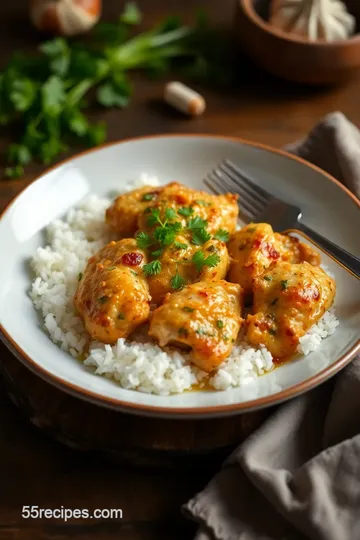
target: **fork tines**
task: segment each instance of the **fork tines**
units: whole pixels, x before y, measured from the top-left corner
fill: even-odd
[[[271,195],[259,186],[252,180],[236,165],[229,160],[225,160],[207,176],[203,181],[214,193],[219,194],[230,192],[238,194],[240,197],[238,203],[241,211],[251,220],[255,219],[274,199]]]

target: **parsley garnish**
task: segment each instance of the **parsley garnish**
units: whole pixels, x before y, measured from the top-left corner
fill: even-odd
[[[111,271],[116,269],[116,266],[109,266],[108,268],[107,266],[107,271]]]
[[[146,264],[143,266],[143,270],[146,277],[147,276],[156,275],[160,273],[161,269],[161,263],[159,260],[155,260],[151,262]]]
[[[81,271],[78,275],[78,280],[79,282],[82,278],[83,276],[83,274]]]
[[[178,290],[183,288],[186,283],[186,281],[177,271],[175,275],[171,278],[170,283],[172,289]]]
[[[187,226],[188,230],[195,231],[193,230],[201,229],[205,228],[207,225],[207,221],[203,219],[198,216],[194,216],[196,217],[190,219]]]
[[[135,271],[130,269],[130,272],[136,277],[138,277],[137,271],[136,273]]]
[[[199,272],[204,266],[210,267],[214,267],[220,262],[220,258],[218,254],[214,253],[205,258],[203,251],[199,250],[194,254],[193,258],[192,256],[192,261],[196,267],[196,268]]]
[[[203,206],[211,206],[212,203],[204,201],[205,200],[195,200],[196,203]]]
[[[272,281],[272,277],[267,275],[266,275],[262,277],[264,278],[263,279],[267,281]]]
[[[187,217],[191,216],[194,212],[194,209],[191,207],[183,207],[179,209],[178,210],[178,214],[179,214],[183,216]]]
[[[191,242],[195,245],[202,245],[204,244],[211,239],[211,235],[207,232],[205,228],[200,228],[202,229],[197,229],[193,232]]]
[[[151,255],[155,257],[157,257],[161,256],[164,250],[164,248],[161,248],[151,252]]]
[[[155,198],[155,194],[151,193],[147,193],[149,194],[144,194],[143,198],[142,196],[142,201],[151,201]]]
[[[218,328],[221,329],[224,327],[224,322],[221,320],[217,320],[217,322],[216,323]]]
[[[276,334],[276,330],[273,328],[269,328],[268,330],[269,334],[273,335],[274,337]]]
[[[152,245],[153,241],[150,235],[144,232],[139,232],[136,236],[135,238],[137,245],[140,249],[146,249]]]
[[[288,284],[288,280],[282,280],[280,281],[281,289],[284,290],[286,289]]]
[[[185,249],[189,246],[187,244],[183,243],[182,243],[175,241],[174,244],[175,248],[180,249]]]
[[[226,243],[229,241],[229,236],[230,238],[229,232],[223,229],[220,229],[215,233],[214,238]]]

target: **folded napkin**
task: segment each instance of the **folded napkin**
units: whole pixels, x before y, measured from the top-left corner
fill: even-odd
[[[196,540],[360,540],[360,358],[357,358],[334,379],[314,390],[293,400],[278,408],[274,414],[231,455],[205,489],[182,507],[185,515],[200,523]],[[285,149],[316,164],[336,177],[360,197],[360,132],[340,112],[326,116],[304,140],[290,145]]]

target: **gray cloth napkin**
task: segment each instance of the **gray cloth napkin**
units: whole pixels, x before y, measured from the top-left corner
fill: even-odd
[[[200,523],[196,540],[360,540],[360,358],[357,358],[334,379],[314,390],[283,405],[227,459],[220,471],[210,482],[206,488],[183,506],[184,514]],[[335,176],[360,196],[360,132],[341,113],[337,112],[325,117],[304,140],[290,145],[286,149],[314,163]]]

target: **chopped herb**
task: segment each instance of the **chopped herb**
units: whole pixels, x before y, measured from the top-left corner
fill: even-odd
[[[166,246],[171,245],[174,241],[178,232],[181,228],[181,224],[177,222],[172,224],[166,225],[162,227],[157,227],[154,232],[154,236],[157,241],[162,245]]]
[[[158,257],[163,254],[164,248],[161,248],[151,252],[151,255],[155,257]]]
[[[281,285],[281,289],[283,290],[287,289],[288,281],[289,280],[281,280],[280,285]]]
[[[277,335],[276,334],[276,330],[273,328],[269,328],[268,330],[269,334],[271,334],[273,336]]]
[[[152,210],[152,208],[151,207],[147,207],[144,212],[145,214],[149,214]]]
[[[200,228],[202,229],[197,229],[193,232],[191,242],[195,245],[202,245],[204,244],[211,239],[211,235],[207,232],[205,228]]]
[[[267,275],[266,275],[262,278],[267,281],[272,281],[272,277]]]
[[[80,272],[78,275],[77,279],[78,279],[79,282],[82,278],[83,277],[83,273]]]
[[[188,330],[186,328],[182,327],[180,327],[178,331],[178,334],[181,336],[182,335],[186,337],[188,336]]]
[[[228,341],[229,339],[230,338],[226,335],[223,335],[222,337],[223,341]]]
[[[200,329],[199,327],[196,331],[197,334],[202,335],[207,335],[207,331],[206,333],[205,329],[200,327]]]
[[[125,318],[125,317],[124,313],[121,312],[119,313],[117,318],[120,320],[124,320]]]
[[[271,302],[270,305],[272,305],[272,306],[276,304],[278,300],[278,297],[274,298]]]
[[[144,232],[139,232],[136,236],[135,238],[137,245],[140,249],[146,249],[153,244],[153,241],[150,235]]]
[[[159,208],[149,208],[150,212],[146,212],[152,214],[148,217],[147,221],[147,225],[151,227],[152,226],[159,223],[162,224],[160,218],[160,212]]]
[[[167,220],[171,220],[175,218],[176,216],[176,211],[174,209],[170,208],[166,208],[165,211],[165,216]]]
[[[187,312],[191,313],[195,311],[193,308],[186,306],[182,309],[186,312]]]
[[[180,249],[185,249],[189,246],[187,244],[183,243],[182,243],[175,241],[174,244],[175,248]]]
[[[231,341],[233,343],[235,343],[235,339],[233,337]]]
[[[229,241],[229,236],[230,238],[229,232],[223,229],[220,229],[215,233],[214,238],[215,238],[225,243]]]
[[[192,261],[195,265],[197,270],[199,271],[205,266],[211,267],[215,267],[220,261],[220,258],[216,253],[212,254],[205,258],[205,257],[204,253],[200,250],[198,250],[194,255],[192,258]]]
[[[194,212],[194,209],[191,207],[183,207],[179,209],[178,210],[178,214],[179,214],[183,216],[187,217],[191,216]]]
[[[156,275],[160,273],[161,269],[161,263],[159,260],[155,260],[151,262],[145,265],[144,265],[143,269],[145,276]]]
[[[136,277],[138,277],[138,274],[134,271],[130,269],[130,272]]]
[[[104,304],[105,303],[109,300],[109,296],[103,296],[99,298],[98,301],[100,304]]]
[[[188,223],[187,228],[192,231],[196,230],[197,229],[202,229],[206,227],[207,225],[207,221],[203,219],[198,216],[194,216],[196,217],[190,219]]]
[[[221,329],[224,327],[224,322],[221,320],[217,320],[217,322],[216,323],[218,328]]]
[[[109,266],[108,268],[107,266],[107,271],[111,271],[116,269],[116,266]]]
[[[186,281],[177,271],[175,275],[175,276],[172,277],[170,281],[170,286],[171,284],[172,289],[178,290],[183,288],[186,283]]]
[[[195,200],[196,203],[203,206],[211,206],[212,203],[204,201],[205,200]]]
[[[155,194],[151,193],[146,193],[148,194],[144,194],[143,198],[142,196],[142,201],[151,201],[155,198]]]
[[[216,247],[214,245],[210,245],[207,249],[207,251],[212,252],[216,252],[218,251]]]

